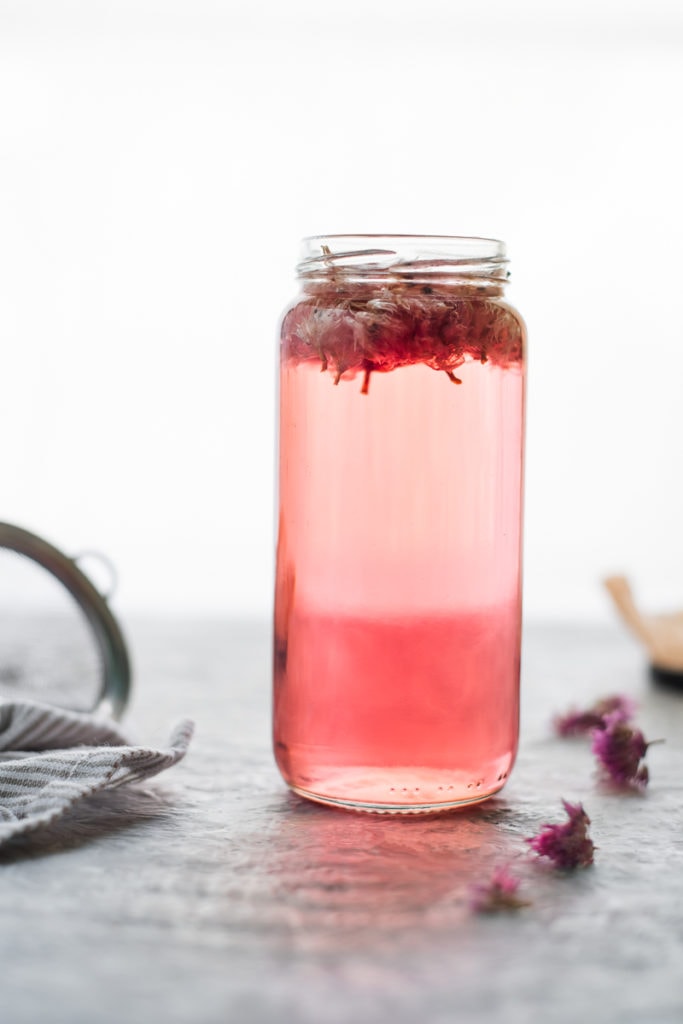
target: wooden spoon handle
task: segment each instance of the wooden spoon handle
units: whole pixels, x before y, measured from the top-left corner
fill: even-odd
[[[632,631],[647,647],[651,651],[654,646],[652,634],[648,620],[642,616],[636,607],[628,580],[622,576],[611,576],[604,580],[604,585],[610,594],[617,609],[626,624]]]

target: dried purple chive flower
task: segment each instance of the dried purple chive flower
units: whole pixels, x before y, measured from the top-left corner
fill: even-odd
[[[571,710],[564,715],[556,716],[553,722],[556,733],[563,737],[587,734],[594,729],[604,729],[607,715],[618,716],[618,721],[627,722],[633,717],[637,708],[636,702],[626,696],[617,694],[603,698],[584,711]]]
[[[493,870],[490,883],[478,883],[470,887],[470,910],[479,913],[493,913],[518,909],[530,905],[527,901],[520,899],[517,894],[520,884],[520,879],[513,875],[507,866],[499,866]]]
[[[589,818],[581,804],[571,804],[563,799],[563,806],[568,816],[568,821],[560,825],[545,824],[538,835],[526,840],[535,852],[540,856],[548,857],[558,869],[572,870],[578,867],[588,867],[593,863],[594,845],[588,834]]]
[[[640,763],[651,743],[647,743],[641,730],[628,726],[616,713],[605,717],[604,726],[593,733],[592,750],[598,759],[600,768],[604,778],[611,783],[624,788],[644,790],[649,780],[648,768]]]

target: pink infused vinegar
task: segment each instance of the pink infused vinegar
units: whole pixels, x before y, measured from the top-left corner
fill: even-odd
[[[297,613],[290,626],[291,657],[285,669],[297,683],[289,689],[286,671],[278,677],[276,735],[289,738],[276,741],[276,755],[285,778],[297,792],[326,802],[394,809],[432,810],[436,806],[476,802],[501,788],[510,771],[516,750],[518,709],[517,688],[518,656],[516,607],[512,605],[496,610],[373,620]]]
[[[306,299],[284,319],[280,392],[280,468],[274,664],[274,746],[277,763],[288,785],[300,794],[324,803],[384,812],[429,812],[485,799],[503,786],[516,756],[519,711],[520,588],[523,417],[522,324],[503,302],[445,296],[437,329],[432,312],[402,293],[397,314],[385,292],[379,317],[369,318],[363,300],[351,306],[335,292]]]

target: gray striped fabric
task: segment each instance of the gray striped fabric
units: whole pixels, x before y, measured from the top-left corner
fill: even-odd
[[[157,749],[131,745],[113,722],[28,701],[0,701],[0,846],[12,837],[53,822],[78,801],[101,790],[148,778],[177,763],[185,755],[193,730],[193,724],[185,719],[173,729],[167,749]]]

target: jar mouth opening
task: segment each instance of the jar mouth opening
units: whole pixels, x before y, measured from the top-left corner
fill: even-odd
[[[300,261],[297,266],[298,277],[307,279],[340,277],[346,280],[357,277],[361,279],[450,278],[496,280],[502,283],[508,278],[506,248],[503,241],[481,237],[438,235],[374,234],[334,235],[309,236],[302,241]]]

